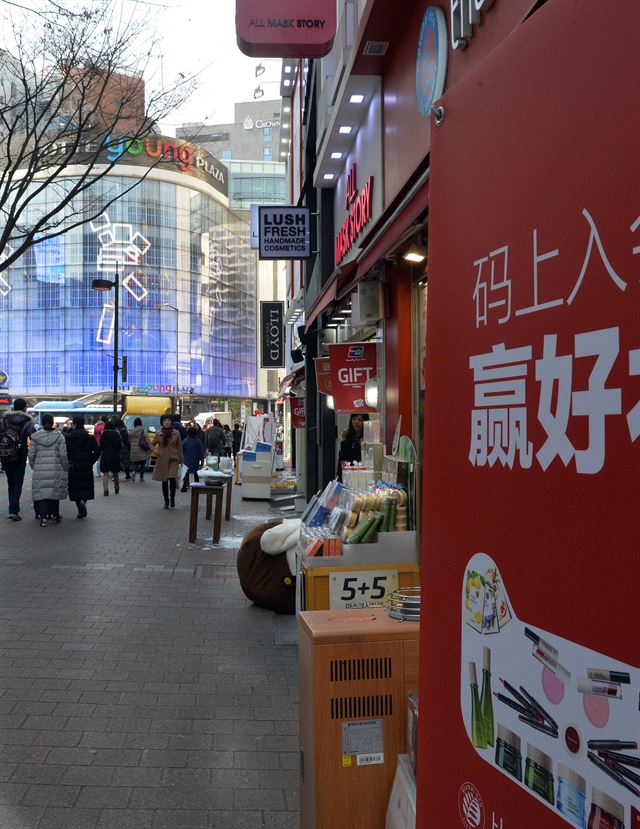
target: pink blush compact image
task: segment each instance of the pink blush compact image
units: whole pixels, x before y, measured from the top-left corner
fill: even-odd
[[[590,723],[597,728],[602,728],[606,726],[609,720],[610,713],[609,700],[604,697],[587,694],[583,694],[583,705],[585,713]]]
[[[565,685],[563,681],[545,667],[542,672],[542,687],[548,700],[554,704],[559,704],[563,699],[565,691]]]

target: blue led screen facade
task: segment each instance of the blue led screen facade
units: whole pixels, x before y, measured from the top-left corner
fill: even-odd
[[[8,372],[10,392],[30,395],[77,395],[112,387],[114,323],[113,291],[99,292],[92,288],[93,278],[113,279],[117,261],[120,281],[120,354],[128,357],[128,380],[124,387],[164,386],[173,389],[176,383],[176,343],[178,384],[181,391],[199,394],[242,397],[256,394],[256,258],[248,243],[248,227],[201,187],[190,187],[188,175],[183,185],[148,177],[110,206],[99,218],[53,239],[42,241],[0,274],[0,371]],[[129,177],[108,176],[83,195],[86,202],[111,198],[116,187],[122,192],[133,183]],[[64,178],[34,199],[33,211],[43,210],[51,200],[59,200]]]

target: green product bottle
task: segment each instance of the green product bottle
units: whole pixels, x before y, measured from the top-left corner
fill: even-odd
[[[471,694],[471,740],[473,745],[478,748],[485,749],[487,745],[480,701],[478,693],[476,666],[474,662],[470,662],[469,667]]]
[[[483,674],[480,704],[486,744],[489,746],[494,746],[494,721],[491,686],[491,649],[485,646],[483,649]]]

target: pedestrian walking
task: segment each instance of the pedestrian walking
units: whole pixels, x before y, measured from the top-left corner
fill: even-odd
[[[158,452],[153,474],[153,480],[161,481],[164,500],[164,509],[175,508],[176,480],[180,464],[184,463],[184,456],[179,432],[173,428],[172,415],[164,415],[161,419],[161,429],[152,442]]]
[[[242,430],[239,423],[235,422],[232,434],[232,442],[233,456],[235,460],[235,458],[240,449],[242,438]]]
[[[68,487],[69,499],[75,502],[77,509],[77,519],[83,519],[87,517],[87,509],[86,502],[94,499],[94,489],[93,466],[99,458],[101,451],[94,437],[86,431],[84,418],[78,414],[72,420],[73,428],[65,434],[68,460]]]
[[[187,430],[181,421],[181,415],[178,413],[172,415],[173,428],[179,433],[181,441],[187,437]]]
[[[130,455],[130,442],[129,433],[121,418],[115,416],[114,420],[114,424],[120,436],[122,446],[120,452],[120,460],[121,470],[125,472],[125,480],[131,480],[130,469],[131,464]]]
[[[59,508],[60,500],[66,499],[68,492],[68,458],[65,438],[61,431],[54,428],[54,417],[46,412],[41,419],[42,429],[32,435],[28,453],[28,460],[33,472],[32,477],[32,496],[35,508],[42,527],[47,526],[49,518],[58,524],[61,519]]]
[[[16,522],[21,521],[20,510],[20,499],[22,491],[27,460],[28,440],[35,430],[35,424],[30,416],[26,414],[27,403],[23,398],[15,398],[13,405],[13,411],[6,413],[0,421],[0,461],[3,470],[7,477],[9,509],[8,518]]]
[[[104,431],[105,426],[109,419],[106,415],[102,415],[100,420],[95,424],[93,431],[93,435],[99,447],[101,442],[101,437]],[[96,462],[94,469],[94,475],[100,479],[101,475],[99,462]]]
[[[212,425],[207,432],[207,448],[210,455],[220,457],[224,449],[224,432],[219,420],[215,418]]]
[[[144,482],[144,474],[147,464],[151,448],[148,437],[144,430],[141,418],[137,417],[134,421],[134,428],[129,432],[130,446],[130,459],[132,470],[132,478],[135,482],[136,473],[139,477],[140,482]]]
[[[232,433],[228,424],[224,424],[223,429],[223,443],[224,447],[223,451],[225,457],[231,457],[233,448],[233,437]]]
[[[103,478],[103,486],[104,496],[109,496],[109,474],[113,473],[114,487],[115,495],[119,494],[120,489],[119,474],[121,470],[121,459],[122,441],[120,435],[113,421],[108,420],[101,437],[100,446],[101,451],[100,462],[100,468]]]
[[[197,432],[197,436],[201,443],[206,455],[206,433],[199,423],[195,422],[194,426]]]
[[[204,447],[198,436],[196,427],[190,427],[187,431],[187,436],[182,443],[184,462],[187,467],[187,472],[184,479],[181,491],[186,492],[189,488],[189,476],[193,473],[195,482],[199,482],[198,470],[200,469],[205,453]]]

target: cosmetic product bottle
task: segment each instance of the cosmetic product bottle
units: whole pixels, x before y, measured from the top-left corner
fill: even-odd
[[[581,829],[585,829],[585,816],[586,782],[583,777],[562,763],[558,763],[557,809],[562,814],[572,823]]]
[[[605,696],[609,698],[622,698],[622,690],[620,685],[616,683],[598,681],[581,678],[577,680],[578,693],[587,694],[598,696]]]
[[[605,793],[594,787],[592,789],[592,801],[588,824],[588,829],[624,829],[624,806]]]
[[[527,748],[527,758],[526,758],[524,779],[525,785],[549,803],[553,805],[555,801],[554,779],[553,772],[553,763],[550,757],[535,747],[529,744]]]
[[[486,645],[483,649],[483,673],[480,703],[485,734],[485,741],[488,746],[494,746],[494,721],[491,686],[491,651]]]
[[[472,743],[475,747],[483,749],[487,747],[483,718],[478,691],[476,667],[475,662],[470,662],[469,667],[471,695],[471,739]]]
[[[495,761],[498,766],[514,777],[520,782],[522,781],[522,769],[521,746],[520,737],[509,730],[500,724],[498,724],[495,757]]]

